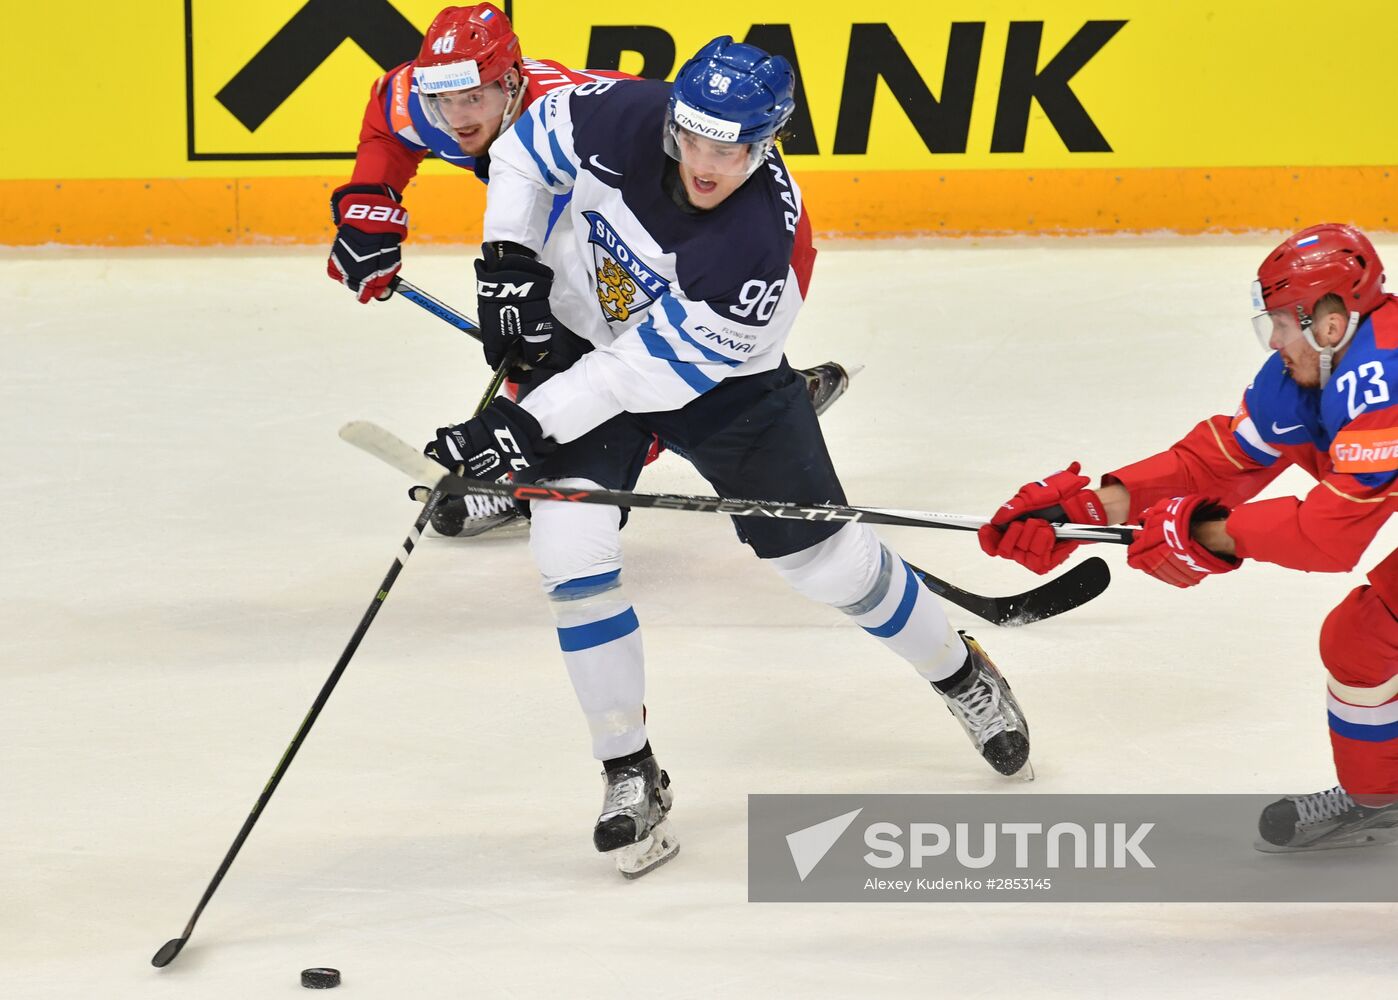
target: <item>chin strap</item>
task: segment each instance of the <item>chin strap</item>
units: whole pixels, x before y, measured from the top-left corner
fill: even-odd
[[[1321,389],[1326,386],[1331,376],[1334,356],[1348,344],[1356,331],[1361,318],[1359,313],[1351,311],[1346,332],[1336,344],[1323,348],[1315,339],[1313,331],[1313,323],[1308,322],[1302,326],[1302,333],[1307,343],[1319,354],[1319,377]]]

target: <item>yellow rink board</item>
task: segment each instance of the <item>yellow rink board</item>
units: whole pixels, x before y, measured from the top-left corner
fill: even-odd
[[[665,74],[719,30],[787,51],[801,73],[801,138],[786,150],[819,234],[840,236],[1285,229],[1321,220],[1349,221],[1374,230],[1392,229],[1398,129],[1390,125],[1398,68],[1389,51],[1398,31],[1398,2],[1353,0],[1338,8],[1270,0],[874,0],[857,6],[833,0],[709,0],[701,6],[622,3],[600,12],[568,0],[516,0],[508,5],[527,54],[579,67],[607,59],[625,71]],[[81,114],[81,129],[0,132],[0,238],[11,244],[188,245],[322,242],[330,235],[328,193],[346,179],[369,87],[387,60],[410,52],[443,0],[187,0],[131,5],[75,0],[85,30],[64,35],[64,64],[82,103],[50,102],[45,115]],[[430,159],[406,195],[414,242],[478,241],[484,188],[468,173]],[[7,14],[14,79],[49,80],[53,13],[28,3]],[[298,40],[269,63],[266,54],[294,34]]]
[[[817,235],[850,237],[1135,232],[1170,231],[1190,233],[1299,228],[1319,220],[1354,220],[1372,230],[1398,229],[1398,179],[1386,168],[1235,168],[1218,170],[1164,168],[1127,171],[1053,170],[1024,174],[1006,171],[809,173],[799,177]],[[331,177],[212,179],[33,181],[6,181],[0,205],[0,228],[15,244],[144,245],[241,245],[328,242],[333,231],[328,212],[328,192],[342,180]],[[429,175],[415,179],[404,198],[411,217],[411,241],[419,243],[479,243],[485,188],[468,177]]]

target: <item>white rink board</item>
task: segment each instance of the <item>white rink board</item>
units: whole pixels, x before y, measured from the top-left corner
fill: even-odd
[[[745,903],[747,792],[1021,792],[980,763],[939,701],[907,667],[832,610],[802,601],[736,543],[724,518],[638,510],[627,529],[627,579],[646,633],[651,740],[677,785],[678,859],[637,883],[624,882],[589,846],[601,785],[522,537],[426,541],[416,552],[309,739],[179,959],[157,972],[148,958],[183,925],[380,582],[416,513],[397,474],[336,440],[345,420],[371,418],[414,442],[467,415],[488,376],[473,342],[404,300],[362,307],[324,278],[322,249],[254,253],[9,251],[0,256],[0,469],[0,871],[0,990],[6,997],[213,998],[300,996],[299,969],[336,966],[350,997],[651,996],[1307,997],[1340,984],[1360,996],[1391,985],[1393,906],[1107,905],[758,906]],[[1207,414],[1231,411],[1262,357],[1248,328],[1248,280],[1273,238],[960,242],[825,247],[789,355],[800,366],[832,359],[868,367],[823,422],[852,503],[987,514],[1024,481],[1079,459],[1093,475],[1166,446]],[[1255,565],[1182,593],[1126,569],[1121,549],[1102,547],[1117,576],[1107,593],[1077,613],[1017,631],[997,631],[952,608],[1008,673],[1032,723],[1038,792],[1310,792],[1333,784],[1315,636],[1327,610],[1360,581]],[[1027,571],[985,558],[969,533],[887,528],[882,534],[910,559],[969,590],[1012,594],[1037,582]],[[473,312],[465,254],[408,250],[406,277]],[[672,455],[647,470],[641,489],[708,492]],[[1271,492],[1307,490],[1302,474],[1286,473]],[[1396,544],[1387,530],[1363,566]]]

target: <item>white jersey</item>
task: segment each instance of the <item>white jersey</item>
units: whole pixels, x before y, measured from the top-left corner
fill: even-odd
[[[522,401],[548,436],[560,442],[573,440],[616,414],[671,411],[683,407],[725,379],[772,370],[779,365],[790,329],[802,302],[814,255],[798,189],[775,150],[742,187],[711,212],[681,209],[667,193],[663,181],[669,161],[660,141],[670,86],[661,81],[598,82],[552,91],[529,107],[509,131],[493,144],[484,235],[486,242],[511,241],[538,251],[556,273],[550,305],[557,320],[595,346],[568,370],[549,379]],[[556,196],[572,194],[545,247]]]

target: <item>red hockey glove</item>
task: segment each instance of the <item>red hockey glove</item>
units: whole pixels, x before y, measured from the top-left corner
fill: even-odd
[[[1164,500],[1147,509],[1142,516],[1142,525],[1128,549],[1127,560],[1129,565],[1176,587],[1184,588],[1196,585],[1209,575],[1231,571],[1241,565],[1239,560],[1213,553],[1192,538],[1191,526],[1201,521],[1221,519],[1229,512],[1214,499],[1197,495]]]
[[[1074,462],[1066,469],[1035,482],[1024,485],[1011,500],[1001,506],[988,524],[980,528],[978,534],[982,548],[988,555],[1011,559],[1039,574],[1047,573],[1065,561],[1081,542],[1057,540],[1049,521],[1101,525],[1107,524],[1104,507],[1095,491],[1084,489],[1090,480],[1080,474],[1080,463]]]
[[[327,275],[357,293],[359,303],[366,303],[372,299],[385,299],[393,295],[389,284],[401,268],[401,242],[406,237],[408,216],[397,193],[387,185],[350,185],[335,189],[331,199],[333,219],[338,228],[327,264]]]

